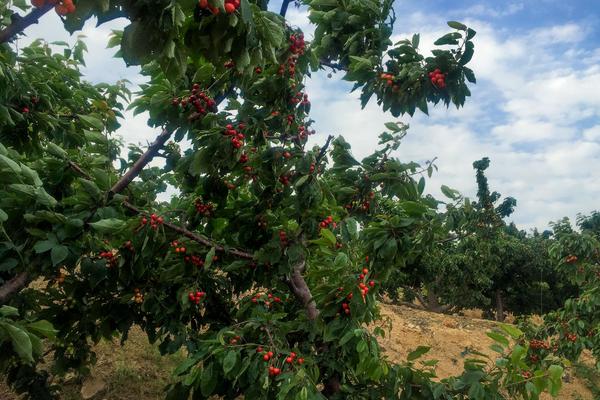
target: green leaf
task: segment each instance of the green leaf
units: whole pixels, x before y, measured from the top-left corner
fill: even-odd
[[[50,240],[38,241],[34,246],[34,251],[38,254],[44,253],[50,250],[57,245],[57,242],[53,239],[48,239]]]
[[[407,359],[409,362],[417,359],[421,357],[428,352],[429,352],[430,348],[429,346],[418,346],[417,349],[416,349],[408,354]]]
[[[0,271],[2,272],[9,271],[16,267],[18,264],[18,260],[14,258],[6,258],[1,261],[0,262]]]
[[[504,324],[500,324],[500,328],[514,339],[518,339],[524,335],[523,331],[522,331],[518,328],[512,325]]]
[[[228,374],[235,366],[238,360],[239,353],[237,351],[231,350],[226,355],[223,362],[223,370],[225,374]]]
[[[51,259],[54,266],[58,265],[68,257],[69,251],[67,247],[62,245],[58,245],[58,246],[53,247],[51,251]]]
[[[8,214],[4,211],[1,208],[0,210],[0,223],[2,222],[6,222],[8,219]]]
[[[15,174],[19,174],[21,173],[21,169],[18,163],[14,161],[6,156],[0,154],[0,168],[5,168],[10,170]]]
[[[438,46],[443,45],[458,45],[458,40],[461,36],[459,33],[455,32],[451,33],[449,33],[441,37],[434,42],[434,44]]]
[[[29,363],[33,363],[32,350],[32,345],[31,341],[29,337],[25,331],[9,323],[5,322],[0,322],[0,326],[7,332],[11,339],[13,348],[18,355],[25,361]]]
[[[108,218],[110,219],[105,219],[89,224],[93,229],[101,233],[118,233],[122,231],[126,227],[127,223],[123,220],[112,218]]]
[[[304,184],[310,177],[310,175],[305,175],[301,177],[296,181],[294,186],[297,188],[298,188]]]
[[[329,229],[323,228],[322,228],[320,232],[321,236],[327,240],[332,246],[336,244],[337,240],[335,236]]]
[[[203,367],[201,377],[200,388],[202,395],[209,397],[213,392],[217,384],[217,375],[213,371],[213,362],[208,364]]]
[[[442,193],[447,197],[453,200],[457,200],[460,196],[459,197],[459,192],[456,190],[452,189],[445,185],[442,185],[441,188]]]
[[[467,26],[459,22],[455,21],[448,21],[447,23],[449,27],[454,28],[452,29],[463,30],[463,31],[467,30]]]
[[[62,159],[66,159],[68,155],[68,153],[63,149],[57,145],[51,142],[48,142],[46,147],[46,151],[52,155],[58,158]]]
[[[27,329],[37,334],[48,338],[52,338],[56,337],[56,333],[58,332],[49,321],[44,320],[40,320],[27,325]]]
[[[205,258],[204,267],[205,269],[209,269],[212,265],[216,250],[213,246],[208,253],[207,253]]]
[[[414,34],[412,38],[412,45],[416,50],[419,46],[420,38],[420,35],[418,34]]]
[[[402,131],[402,129],[397,122],[387,122],[386,124],[385,122],[385,127],[395,133]]]
[[[1,307],[0,308],[0,315],[4,317],[9,317],[18,316],[19,314],[19,312],[17,308],[10,306],[5,305]]]
[[[84,115],[78,114],[79,119],[80,119],[93,128],[97,130],[102,131],[104,130],[104,125],[100,119],[88,115]]]
[[[240,11],[242,19],[245,24],[251,24],[253,23],[252,12],[250,4],[248,0],[241,0],[240,5]]]
[[[507,338],[504,336],[496,332],[487,332],[486,335],[496,342],[503,346],[505,348],[509,346],[509,342]]]
[[[460,65],[466,65],[472,58],[474,54],[474,46],[473,42],[467,42],[465,46],[465,49],[463,54],[459,61]]]

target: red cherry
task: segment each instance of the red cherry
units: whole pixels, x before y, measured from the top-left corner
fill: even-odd
[[[374,287],[375,286],[375,282],[374,281],[370,281],[369,284],[370,287]]]
[[[362,272],[364,273],[362,274],[366,274],[365,275],[369,273],[369,270],[367,268],[363,268]]]
[[[257,353],[261,353],[263,352],[263,348],[262,346],[258,346],[256,350]]]
[[[270,351],[266,354],[270,357],[271,357],[275,354],[271,351]]]
[[[265,361],[269,361],[270,357],[268,354],[266,354],[263,356],[263,360]]]
[[[297,363],[298,361],[298,364],[302,365],[304,363],[304,359],[302,358],[298,358]]]
[[[225,12],[228,14],[233,14],[235,11],[235,6],[233,4],[229,3],[228,3],[226,4],[225,5]]]
[[[286,363],[291,364],[293,362],[293,358],[291,357],[287,357],[285,361]]]

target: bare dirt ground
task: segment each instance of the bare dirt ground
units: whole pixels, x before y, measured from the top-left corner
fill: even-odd
[[[469,357],[468,350],[476,350],[492,356],[495,354],[488,348],[492,341],[485,334],[497,324],[495,322],[472,317],[470,312],[469,317],[453,316],[431,313],[401,306],[383,305],[381,313],[391,321],[391,334],[380,340],[381,344],[389,358],[394,361],[405,361],[408,353],[420,345],[431,346],[430,351],[422,360],[438,359],[437,375],[442,378],[457,374],[462,370],[464,359]],[[103,400],[158,400],[164,398],[162,390],[171,379],[171,372],[183,356],[161,357],[156,347],[148,344],[146,338],[140,330],[133,330],[125,347],[120,347],[117,340],[113,343],[104,342],[97,346],[98,362],[92,371],[91,377],[82,384],[74,381],[64,386],[62,400],[80,400],[84,399]],[[588,387],[593,382],[597,389],[600,384],[597,374],[582,366],[576,376],[574,371],[568,371],[568,380],[558,398],[562,400],[591,400],[598,399],[598,391],[595,398]],[[18,400],[4,386],[0,383],[0,400]],[[545,400],[552,398],[546,395]]]

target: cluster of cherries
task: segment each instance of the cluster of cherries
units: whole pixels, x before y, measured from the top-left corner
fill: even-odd
[[[108,268],[112,268],[116,266],[117,262],[117,255],[111,251],[107,251],[105,252],[101,252],[99,253],[99,257],[106,260],[106,267]]]
[[[566,332],[565,337],[568,341],[573,342],[577,341],[577,335],[573,333],[567,333]]]
[[[436,68],[433,72],[429,72],[429,78],[432,84],[433,85],[440,89],[445,89],[446,85],[445,79],[447,74],[442,73],[440,69]]]
[[[301,33],[297,34],[292,34],[290,37],[290,45],[289,50],[292,54],[296,55],[300,55],[304,54],[306,46],[304,39],[304,35]]]
[[[208,96],[204,91],[200,90],[200,85],[195,82],[192,87],[190,96],[181,98],[181,99],[176,97],[172,101],[172,105],[176,107],[181,107],[185,112],[191,106],[193,106],[198,114],[202,115],[206,115],[209,111],[215,108],[216,104],[215,100]]]
[[[222,133],[226,136],[231,136],[231,143],[234,149],[238,149],[243,146],[244,142],[245,136],[242,131],[245,127],[245,123],[239,123],[237,129],[231,124],[226,125],[225,131]]]
[[[134,290],[134,302],[138,304],[140,304],[143,302],[144,298],[143,294],[140,291],[140,289],[136,288]]]
[[[578,257],[575,255],[570,255],[566,257],[565,262],[570,264],[574,263],[578,261]]]
[[[279,236],[280,242],[283,247],[287,247],[289,243],[288,240],[286,232],[284,230],[280,230],[279,232]]]
[[[179,245],[181,244],[177,241],[173,241],[172,243],[171,241],[171,246],[174,248],[174,252],[177,253],[185,254],[187,250],[185,247]]]
[[[131,240],[128,240],[121,246],[122,248],[127,250],[131,252],[133,252],[135,250],[133,244]]]
[[[301,139],[305,139],[309,136],[307,135],[313,135],[317,132],[314,130],[307,130],[305,126],[301,125],[298,128],[298,137]]]
[[[282,185],[287,186],[289,185],[290,181],[290,176],[288,175],[282,175],[279,177],[279,181]]]
[[[194,207],[199,214],[209,217],[213,210],[213,204],[211,203],[203,203],[201,199],[196,199]]]
[[[244,164],[248,162],[249,158],[247,154],[245,153],[243,153],[240,157],[239,162],[242,164]]]
[[[543,349],[548,350],[550,349],[550,345],[546,342],[542,340],[535,339],[531,339],[529,343],[529,347],[536,350],[539,349]]]
[[[264,302],[265,307],[270,308],[272,303],[281,303],[282,301],[280,297],[276,296],[275,297],[272,293],[268,293],[267,295],[266,293],[266,300],[264,294],[259,294],[252,297],[251,300],[252,303],[257,304],[261,301]]]
[[[186,254],[187,250],[182,244],[175,240],[175,241],[171,242],[171,246],[172,246],[176,254],[184,255],[184,261],[190,263],[199,268],[204,267],[204,260],[200,256],[194,255],[190,255]]]
[[[61,16],[65,16],[75,12],[76,8],[72,0],[32,0],[31,2],[34,7],[39,8],[43,7],[47,5],[54,5],[56,13]]]
[[[240,6],[240,0],[225,0],[224,8],[227,14],[231,14],[235,12]],[[217,15],[220,13],[220,9],[218,7],[210,6],[208,0],[199,0],[198,4],[200,9],[204,10],[208,9],[212,14]]]
[[[289,356],[286,356],[285,361],[286,364],[291,365],[295,362],[299,365],[301,365],[304,363],[304,359],[301,357],[297,357],[297,354],[294,352],[290,352]],[[271,351],[264,351],[263,346],[257,346],[256,352],[263,355],[263,361],[268,362],[274,357],[274,353]],[[281,369],[272,365],[268,366],[269,376],[273,377],[281,374]]]
[[[206,293],[202,291],[198,291],[194,292],[190,292],[188,295],[188,298],[191,303],[196,303],[194,304],[198,305],[202,299],[206,296]]]
[[[331,216],[329,216],[327,217],[319,223],[319,227],[322,228],[327,228],[331,225],[334,227],[332,228],[336,228],[337,224],[334,222],[333,221],[333,217]]]
[[[297,94],[290,99],[290,103],[295,105],[299,104],[304,106],[309,105],[310,105],[310,101],[308,99],[308,94],[306,93],[298,92]]]
[[[367,268],[363,268],[362,272],[358,277],[358,282],[359,280],[358,286],[362,296],[363,300],[364,300],[369,291],[369,287],[372,288],[375,286],[375,282],[371,279],[368,283],[368,286],[364,283],[369,273],[369,271]]]
[[[142,217],[141,222],[141,226],[146,226],[149,222],[150,224],[150,228],[154,230],[158,229],[158,226],[162,225],[164,222],[164,218],[160,217],[153,213],[150,217],[150,222],[146,217]]]
[[[394,82],[394,76],[391,74],[387,73],[383,73],[380,75],[380,79],[385,80],[388,86],[392,86]]]

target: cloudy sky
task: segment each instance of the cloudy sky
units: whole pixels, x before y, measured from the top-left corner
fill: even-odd
[[[397,39],[409,37],[416,32],[420,32],[423,51],[429,50],[433,41],[447,31],[446,20],[458,20],[478,31],[475,41],[476,51],[471,65],[479,82],[471,88],[473,95],[461,109],[439,107],[425,115],[400,118],[412,128],[396,156],[405,161],[425,161],[437,157],[439,170],[428,183],[428,190],[440,198],[439,186],[444,183],[471,197],[476,192],[472,162],[484,156],[490,157],[492,163],[488,173],[492,189],[517,198],[518,204],[513,220],[521,227],[545,229],[552,220],[600,209],[600,183],[597,177],[600,169],[600,3],[595,0],[532,0],[524,1],[422,0],[418,1],[397,0],[395,6],[398,17],[395,35]],[[338,74],[329,79],[326,72],[315,75],[308,85],[317,132],[314,142],[323,142],[328,134],[343,135],[352,145],[357,158],[369,154],[375,146],[384,123],[395,119],[372,103],[362,112],[356,94],[349,94],[350,87]],[[125,78],[139,84],[138,69],[125,67],[122,61],[112,58],[113,51],[104,49],[111,29],[122,29],[123,22],[115,21],[109,26],[95,27],[90,23],[83,30],[89,50],[85,72],[88,80],[113,82]],[[31,38],[42,37],[48,40],[73,40],[60,27],[56,15],[47,15],[40,23],[27,31],[28,37],[20,39],[20,45],[26,44]],[[120,133],[128,142],[145,143],[155,136],[156,132],[146,127],[145,118],[128,116]],[[289,8],[291,22],[307,30],[309,39],[312,28],[308,26],[304,9]]]

